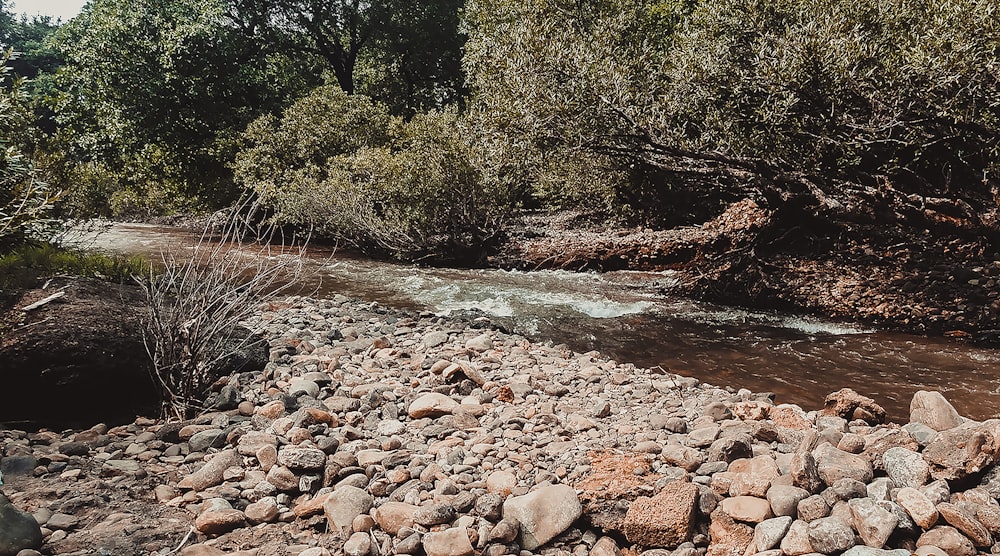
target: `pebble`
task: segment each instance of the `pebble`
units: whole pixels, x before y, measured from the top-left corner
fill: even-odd
[[[106,488],[149,488],[158,503],[190,512],[198,532],[223,541],[246,528],[262,538],[286,538],[287,553],[315,556],[338,552],[352,556],[395,553],[440,556],[539,554],[546,556],[716,556],[757,553],[796,556],[816,552],[857,556],[902,556],[897,546],[916,548],[919,554],[975,554],[977,545],[987,552],[1000,529],[1000,472],[995,472],[996,425],[956,418],[936,392],[915,396],[910,424],[883,424],[875,402],[846,390],[834,394],[826,410],[811,411],[665,373],[612,362],[595,353],[582,354],[427,314],[413,315],[350,301],[294,297],[247,323],[268,338],[272,357],[263,372],[242,373],[228,385],[239,390],[240,406],[176,424],[141,418],[126,426],[65,433],[1,431],[4,472],[44,481],[74,482],[59,488],[89,488],[92,480],[106,481]],[[33,525],[45,524],[49,544],[97,529],[73,507],[46,503],[33,506]],[[215,554],[212,540],[203,546],[203,554]],[[943,415],[928,414],[926,408],[943,408]]]

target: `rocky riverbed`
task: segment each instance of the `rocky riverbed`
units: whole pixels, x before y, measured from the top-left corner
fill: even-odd
[[[0,555],[77,554],[375,556],[398,554],[437,556],[503,555],[588,556],[715,556],[832,554],[881,555],[909,553],[963,555],[994,551],[994,535],[1000,535],[999,420],[976,422],[962,418],[939,393],[921,392],[913,399],[909,424],[885,423],[884,411],[873,401],[846,390],[829,395],[825,408],[803,408],[748,391],[716,387],[669,373],[619,364],[600,355],[535,343],[474,323],[393,311],[339,297],[327,300],[295,298],[265,306],[250,326],[261,331],[269,343],[269,361],[263,370],[238,373],[218,383],[212,412],[182,423],[139,417],[129,425],[61,431],[0,430],[4,497],[0,497]]]

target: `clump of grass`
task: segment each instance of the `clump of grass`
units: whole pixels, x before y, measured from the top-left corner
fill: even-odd
[[[148,274],[150,266],[149,262],[139,256],[109,255],[97,252],[70,249],[47,243],[22,245],[0,255],[0,290],[5,290],[32,287],[38,279],[59,275],[89,276],[117,282],[124,282],[133,276]]]

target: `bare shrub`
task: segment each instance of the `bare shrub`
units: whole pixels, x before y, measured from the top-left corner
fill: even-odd
[[[233,210],[219,230],[207,226],[188,257],[167,253],[162,254],[162,270],[152,270],[148,275],[136,278],[146,294],[145,313],[142,318],[144,343],[152,363],[153,378],[160,390],[164,417],[190,418],[203,409],[202,404],[223,362],[262,340],[240,324],[253,315],[261,304],[286,293],[300,283],[303,273],[303,257],[308,241],[283,238],[274,226],[259,226],[256,202],[248,202]]]

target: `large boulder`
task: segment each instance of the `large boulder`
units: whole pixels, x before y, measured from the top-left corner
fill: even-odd
[[[557,484],[541,488],[526,495],[509,498],[503,505],[503,518],[512,518],[521,524],[521,545],[527,550],[535,550],[570,527],[574,521],[582,515],[582,506],[574,489],[566,485]]]
[[[0,493],[0,556],[16,556],[21,550],[41,548],[42,543],[42,534],[38,524],[33,516],[16,508],[4,494]]]

